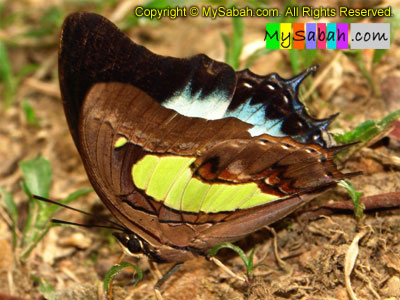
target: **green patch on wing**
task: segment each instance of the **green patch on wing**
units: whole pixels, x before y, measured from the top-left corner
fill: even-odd
[[[277,196],[264,193],[260,190],[256,183],[235,184],[213,183],[206,183],[196,178],[192,177],[192,172],[190,166],[196,159],[192,157],[168,156],[146,155],[132,167],[132,176],[135,186],[143,191],[157,201],[163,202],[169,208],[186,212],[192,212],[217,213],[223,211],[233,211],[237,209],[245,209],[260,205],[278,199]]]
[[[115,148],[119,148],[123,146],[127,143],[127,139],[125,137],[121,137],[115,142],[114,146]]]

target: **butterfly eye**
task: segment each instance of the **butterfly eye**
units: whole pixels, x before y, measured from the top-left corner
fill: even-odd
[[[130,237],[128,241],[126,247],[127,245],[128,250],[132,253],[141,253],[142,251],[142,247],[140,242],[137,238],[131,237]]]
[[[113,234],[118,240],[121,244],[122,246],[128,250],[130,255],[132,255],[142,253],[142,244],[140,240],[134,235],[129,233],[121,232],[113,232]]]

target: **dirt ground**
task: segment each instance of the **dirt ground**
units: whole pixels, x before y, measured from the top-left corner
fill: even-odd
[[[400,299],[400,210],[395,208],[368,211],[360,222],[356,221],[351,211],[336,211],[326,216],[312,212],[325,203],[349,201],[349,195],[341,188],[336,188],[321,195],[296,213],[272,225],[276,232],[276,237],[266,228],[237,243],[247,254],[255,246],[255,262],[264,264],[256,269],[254,279],[246,283],[233,279],[212,263],[202,258],[187,262],[163,287],[163,298],[176,300],[191,299],[351,299],[346,288],[345,259],[353,240],[361,237],[353,271],[347,276],[358,299]],[[53,172],[52,199],[61,199],[76,189],[90,186],[67,126],[59,94],[57,74],[57,35],[53,34],[39,41],[26,37],[17,39],[9,52],[13,70],[19,70],[28,63],[37,63],[41,67],[22,81],[10,108],[0,110],[0,186],[12,192],[18,205],[21,227],[26,217],[27,199],[20,186],[22,175],[17,163],[40,154],[51,161]],[[32,279],[31,274],[45,279],[55,288],[57,299],[102,299],[102,281],[106,272],[118,260],[121,250],[108,231],[73,227],[58,227],[52,229],[34,251],[25,265],[16,264],[11,244],[11,232],[6,222],[3,209],[0,220],[0,293],[28,299],[43,299],[38,286]],[[346,132],[367,119],[380,119],[387,114],[400,108],[400,35],[396,34],[390,49],[379,63],[371,65],[372,51],[365,51],[362,58],[375,87],[375,92],[355,62],[342,52],[324,49],[318,53],[319,70],[312,79],[318,82],[313,93],[305,102],[313,116],[321,118],[338,111],[340,115],[331,126],[332,132]],[[165,19],[158,22],[143,22],[127,31],[132,40],[159,54],[180,57],[203,53],[217,60],[224,61],[224,46],[219,32],[232,33],[232,19],[181,18],[173,21]],[[366,196],[395,192],[400,193],[400,134],[392,134],[353,154],[342,166],[345,171],[363,171],[364,175],[351,179],[356,188]],[[118,275],[114,287],[114,299],[154,299],[152,288],[157,280],[145,259],[124,258],[142,267],[145,279],[134,288],[129,271]],[[2,14],[10,14],[24,9],[24,18],[36,24],[41,12],[51,5],[61,5],[66,13],[78,9],[74,4],[53,0],[8,1]],[[289,51],[281,50],[258,58],[250,69],[258,74],[277,72],[286,79],[293,75],[289,60]],[[243,63],[254,49],[264,42],[265,20],[257,18],[245,18]],[[72,203],[74,207],[111,217],[94,192]],[[133,1],[120,1],[96,10],[107,17],[117,20],[129,13],[130,5],[140,3]],[[240,257],[225,249],[217,255],[234,273],[243,274],[245,269]],[[25,29],[18,21],[0,29],[0,40],[9,41]],[[29,125],[21,108],[22,101],[29,101],[40,121],[40,126]],[[88,222],[88,217],[63,209],[56,218],[81,223]],[[368,1],[374,5],[400,7],[399,3],[392,2]],[[338,6],[347,1],[331,1],[325,5]],[[163,274],[171,265],[158,265]],[[319,20],[332,23],[340,19],[331,18]],[[282,7],[280,3],[270,2],[269,7]],[[86,10],[94,10],[94,4],[87,4]],[[321,5],[315,1],[306,1],[310,5]],[[310,84],[301,91],[304,96]],[[284,262],[278,263],[277,254]],[[278,247],[274,252],[274,240]]]

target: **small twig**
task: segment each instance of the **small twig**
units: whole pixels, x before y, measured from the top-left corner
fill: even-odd
[[[279,266],[280,267],[289,273],[291,273],[293,270],[288,264],[281,259],[279,254],[277,242],[277,236],[276,232],[272,227],[266,226],[264,227],[269,230],[273,235],[273,244],[274,254]]]
[[[226,266],[218,259],[215,257],[210,257],[209,260],[216,264],[219,267],[231,276],[233,276],[232,277],[244,282],[246,281],[246,279],[236,274]]]
[[[27,299],[23,298],[16,296],[9,295],[2,293],[0,293],[0,299],[5,300],[25,300]]]
[[[103,300],[105,299],[104,294],[103,288],[103,284],[99,281],[97,285],[97,299],[99,300]]]
[[[39,68],[35,72],[35,73],[31,76],[37,80],[41,80],[42,79],[56,66],[57,62],[57,51],[55,51],[45,59]]]
[[[396,208],[400,207],[400,191],[397,191],[370,196],[361,197],[360,202],[365,206],[365,211],[372,210],[381,209]],[[354,207],[352,201],[343,201],[339,202],[327,203],[316,208],[312,208],[304,212],[302,219],[308,220],[317,218],[323,215],[331,215],[339,211],[353,211]]]
[[[289,253],[288,255],[284,256],[281,257],[282,260],[285,260],[295,257],[302,255],[305,251],[304,249],[299,249],[301,250],[294,251]]]
[[[155,261],[149,260],[150,269],[153,274],[154,277],[158,280],[160,280],[163,276],[160,271],[158,267],[157,263],[153,262]]]
[[[60,92],[58,86],[54,84],[41,81],[38,80],[32,77],[25,79],[24,83],[28,86],[37,90],[45,94],[59,98],[61,98]]]
[[[9,289],[10,294],[14,294],[14,284],[12,271],[9,270],[7,273],[7,277]],[[1,296],[0,299],[2,299]]]
[[[125,0],[120,3],[112,13],[109,18],[113,23],[116,23],[120,21],[129,13],[133,10],[133,8],[139,4],[140,4],[140,1],[134,0]]]
[[[400,191],[386,193],[370,196],[361,197],[360,202],[365,205],[365,210],[371,210],[383,208],[389,208],[400,207]],[[321,207],[326,208],[342,210],[353,210],[353,205],[352,201],[345,201],[341,202],[328,203],[321,206]]]
[[[364,274],[357,270],[354,270],[355,274],[365,282],[367,283],[368,288],[370,291],[375,297],[375,298],[380,300],[381,298],[372,285],[372,283],[370,279]]]
[[[65,267],[61,267],[60,270],[66,275],[75,282],[80,283],[80,281],[77,277],[72,271]]]
[[[388,165],[393,166],[397,168],[400,168],[400,159],[398,156],[392,155],[386,155],[373,150],[369,148],[362,148],[360,151],[361,154],[379,161],[381,163],[385,165]]]
[[[359,250],[359,246],[358,245],[359,241],[363,238],[367,231],[368,230],[364,229],[355,236],[345,255],[345,261],[344,268],[345,282],[346,288],[349,295],[352,300],[357,300],[357,298],[352,288],[351,283],[350,276],[354,267],[358,254]]]

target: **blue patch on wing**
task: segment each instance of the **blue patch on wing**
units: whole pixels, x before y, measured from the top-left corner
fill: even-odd
[[[167,108],[172,109],[183,115],[190,117],[198,117],[212,120],[230,117],[236,118],[253,126],[248,132],[253,136],[265,134],[280,137],[289,136],[298,142],[319,144],[327,147],[327,141],[323,137],[327,134],[326,129],[332,118],[317,120],[308,115],[303,105],[298,98],[298,86],[306,76],[316,69],[310,68],[292,79],[284,80],[276,74],[272,74],[265,76],[259,76],[247,70],[236,72],[236,85],[232,96],[232,87],[225,85],[226,81],[216,79],[217,74],[208,73],[204,78],[211,75],[211,79],[207,80],[205,86],[200,85],[196,77],[191,77],[184,86],[162,101],[161,105]]]
[[[332,120],[334,116],[327,119],[318,120],[313,118],[308,115],[303,105],[298,98],[298,89],[299,85],[304,79],[308,75],[317,69],[314,67],[307,70],[292,79],[287,80],[283,79],[277,74],[272,74],[265,76],[259,76],[247,70],[237,72],[237,78],[236,89],[231,102],[224,116],[225,117],[235,117],[254,126],[249,131],[253,137],[264,134],[280,137],[289,136],[298,142],[309,143],[316,143],[326,147],[329,142],[323,138],[329,136],[326,129]]]
[[[202,89],[193,92],[191,80],[184,88],[178,91],[161,103],[165,107],[174,110],[183,115],[190,117],[199,117],[211,120],[219,119],[223,118],[226,111],[230,103],[230,98],[229,91],[216,89],[204,96]]]

